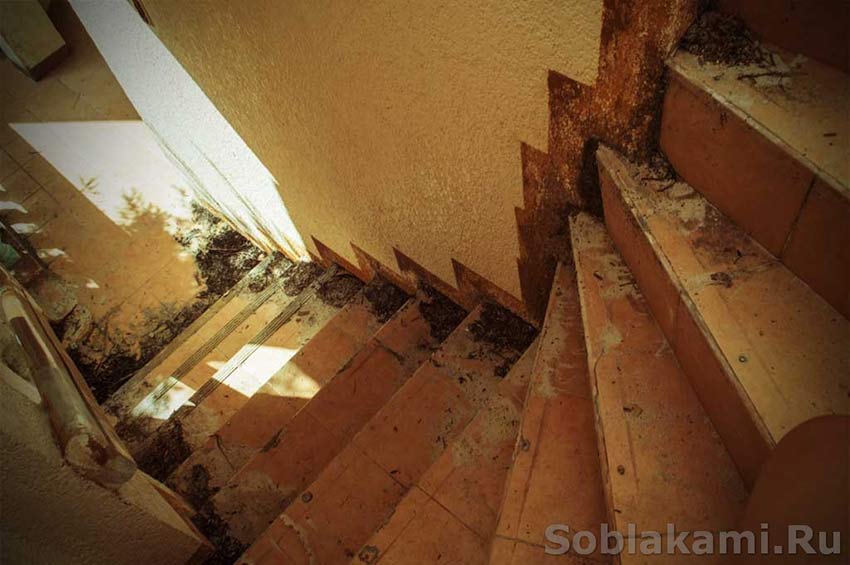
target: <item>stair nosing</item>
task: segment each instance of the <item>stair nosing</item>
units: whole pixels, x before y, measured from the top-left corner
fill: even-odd
[[[352,437],[343,450],[336,454],[333,458],[299,494],[309,491],[312,485],[320,481],[331,466],[349,449],[353,449],[371,461],[385,473],[402,488],[411,488],[416,485],[421,475],[410,485],[392,474],[370,456],[358,441],[371,422],[375,421],[397,397],[401,398],[403,394],[408,394],[409,390],[404,390],[410,386],[417,374],[431,364],[438,355],[456,334],[468,331],[472,321],[479,317],[483,307],[479,305],[466,314],[463,319],[429,356],[412,372],[404,384],[395,391],[384,404]],[[470,402],[473,412],[468,422],[453,434],[443,451],[461,436],[467,425],[472,421],[482,408]],[[287,506],[269,526],[270,528],[288,512],[289,508]],[[367,543],[377,529],[364,538],[363,543]],[[265,531],[254,539],[254,543],[264,536]],[[294,500],[299,500],[297,495]]]
[[[254,274],[268,268],[276,258],[274,254],[270,254],[262,261],[248,272],[240,281],[213,304],[209,307],[174,339],[152,358],[148,363],[112,394],[104,405],[108,406],[137,386],[201,329],[236,296],[249,285]],[[273,290],[257,304],[253,300],[239,312],[238,316],[253,306],[257,307],[263,303],[273,294]],[[263,296],[265,292],[277,285],[276,281],[263,290],[257,297]],[[181,376],[183,376],[203,358],[202,356],[191,365]],[[208,349],[206,355],[227,336],[225,334],[217,343]],[[224,326],[209,339],[215,339],[225,326]],[[175,371],[179,371],[188,360],[188,357]],[[127,415],[131,412],[133,407],[128,407]],[[118,419],[126,417],[123,413]],[[201,347],[206,347],[206,341]],[[232,328],[227,334],[232,333]]]
[[[347,369],[352,361],[373,341],[377,343],[386,350],[390,351],[388,347],[381,343],[377,336],[385,326],[387,326],[402,311],[415,303],[415,297],[408,297],[406,301],[384,322],[380,324],[373,334],[369,336],[340,369],[337,370],[334,374],[321,388],[323,389],[331,384],[337,377],[341,373]],[[256,456],[255,452],[250,458],[234,469],[223,483],[224,486],[228,485],[233,477],[236,477]],[[291,417],[289,423],[301,412],[307,409],[313,397],[296,411]],[[210,437],[217,435],[220,430],[227,426],[237,414],[233,414]],[[172,474],[171,477],[181,469],[187,461],[190,461],[193,455],[198,452],[197,448]],[[271,440],[276,434],[280,434],[285,426],[278,430],[268,439]],[[356,298],[349,302],[346,306],[350,306]],[[247,404],[239,409],[241,411]],[[262,447],[259,451],[265,451]],[[288,365],[292,360],[287,362]]]
[[[688,89],[694,94],[703,94],[708,96],[718,104],[732,113],[791,158],[802,165],[816,177],[821,179],[831,188],[846,200],[850,201],[850,186],[844,184],[832,173],[823,167],[792,145],[781,135],[772,129],[770,125],[755,117],[727,96],[719,92],[708,83],[697,77],[692,76],[686,64],[682,63],[678,56],[680,52],[688,53],[683,50],[677,50],[666,62],[667,66],[682,83],[684,87]]]

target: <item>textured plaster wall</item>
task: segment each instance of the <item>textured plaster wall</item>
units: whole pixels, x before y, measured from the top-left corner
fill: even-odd
[[[203,92],[139,16],[129,1],[71,0],[71,5],[140,116],[157,136],[167,154],[184,174],[188,184],[199,198],[216,209],[241,231],[264,249],[280,249],[292,258],[307,258],[306,249],[290,219],[273,176]],[[233,87],[244,89],[245,85],[233,83]]]
[[[154,30],[273,175],[293,220],[308,246],[312,235],[355,264],[351,241],[388,266],[395,266],[393,246],[450,284],[455,282],[450,259],[454,258],[516,296],[520,296],[516,262],[519,252],[514,207],[522,205],[521,140],[545,150],[549,123],[547,73],[550,68],[589,85],[596,77],[602,9],[600,0],[531,0],[524,2],[437,1],[415,2],[250,1],[175,2],[171,0],[144,0]]]
[[[117,492],[103,488],[81,477],[66,465],[51,434],[49,421],[42,407],[31,400],[39,393],[0,362],[0,509],[0,562],[42,564],[69,563],[92,564],[115,563],[185,563],[200,545],[175,511],[164,500],[139,472]]]

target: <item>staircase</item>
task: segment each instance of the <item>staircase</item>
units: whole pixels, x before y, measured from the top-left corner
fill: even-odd
[[[190,504],[184,509],[217,549],[210,562],[233,562],[251,545],[245,557],[256,554],[277,527],[293,537],[290,549],[326,562],[351,559],[374,536],[390,535],[383,525],[399,507],[421,512],[419,496],[446,498],[446,508],[454,507],[453,497],[462,493],[470,514],[481,523],[472,539],[479,553],[486,553],[487,532],[495,526],[504,476],[509,466],[532,358],[535,329],[497,305],[485,304],[468,313],[428,287],[411,296],[379,278],[366,285],[334,266],[325,270],[314,264],[297,264],[270,276],[269,265],[260,266],[118,392],[106,404],[107,411],[141,468]],[[323,515],[321,532],[316,531],[314,515]],[[321,544],[299,536],[321,535]]]
[[[212,563],[464,563],[611,563],[612,556],[572,546],[568,558],[544,554],[546,528],[553,523],[598,532],[604,523],[637,544],[635,531],[696,530],[735,530],[761,469],[780,440],[802,423],[825,414],[850,414],[850,111],[850,79],[843,70],[772,47],[766,35],[760,66],[711,63],[683,50],[670,57],[659,144],[670,167],[634,163],[602,144],[595,153],[605,218],[578,213],[570,218],[571,253],[558,266],[541,333],[498,306],[483,303],[468,313],[428,287],[411,296],[378,277],[365,285],[337,268],[298,263],[273,278],[253,273],[170,347],[113,396],[106,408],[141,467],[189,501],[193,521],[217,548]],[[651,559],[623,554],[618,563],[643,563]],[[751,21],[753,29],[775,29]],[[747,17],[767,17],[755,9]]]
[[[567,524],[573,530],[599,531],[603,522],[639,547],[635,531],[666,531],[667,522],[682,530],[715,532],[739,528],[753,484],[779,441],[803,423],[824,415],[850,413],[850,175],[850,79],[845,72],[765,44],[768,68],[707,63],[682,49],[668,60],[669,83],[663,107],[660,144],[671,168],[636,164],[603,145],[595,152],[604,212],[602,221],[583,212],[570,218],[572,253],[557,269],[512,466],[506,482],[499,522],[491,544],[490,564],[613,562],[611,556],[569,548],[568,556],[544,555],[546,525]],[[688,558],[621,554],[618,563],[688,562]],[[770,10],[751,9],[752,16],[774,18]],[[770,23],[755,22],[754,29],[771,29]]]

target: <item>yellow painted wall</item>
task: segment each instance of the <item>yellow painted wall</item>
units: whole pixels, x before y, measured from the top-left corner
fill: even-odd
[[[547,71],[551,69],[588,84],[595,80],[601,21],[601,0],[531,0],[524,2],[466,0],[402,2],[398,0],[348,1],[297,0],[176,2],[172,0],[144,0],[157,34],[277,180],[285,205],[305,242],[312,235],[356,264],[349,242],[356,244],[388,266],[394,267],[393,245],[451,285],[455,283],[450,259],[458,260],[512,294],[521,296],[515,260],[519,254],[514,208],[522,204],[520,141],[546,150],[548,117]]]

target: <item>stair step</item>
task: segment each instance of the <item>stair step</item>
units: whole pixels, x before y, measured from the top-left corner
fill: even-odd
[[[500,384],[501,393],[479,412],[463,432],[407,493],[390,518],[357,553],[351,563],[485,563],[491,538],[495,530],[506,478],[517,439],[521,411],[537,348],[535,343],[530,346]]]
[[[580,294],[588,363],[590,367],[596,411],[596,421],[607,501],[609,526],[628,539],[628,524],[634,524],[636,532],[665,532],[670,522],[680,531],[716,531],[733,529],[746,501],[746,491],[735,466],[648,307],[628,268],[619,255],[601,223],[584,213],[571,218],[571,238]],[[622,562],[637,562],[639,556],[622,555]]]
[[[593,416],[593,409],[582,330],[581,315],[574,274],[569,266],[561,263],[556,270],[531,382],[522,417],[521,428],[505,490],[499,521],[491,549],[490,564],[527,563],[520,556],[533,556],[534,561],[544,558],[545,530],[550,524],[567,524],[574,529],[598,531],[605,518],[605,506]]]
[[[767,42],[781,46],[786,49],[803,54],[846,72],[850,72],[850,49],[847,39],[850,34],[850,4],[844,0],[823,0],[812,2],[799,3],[789,0],[779,5],[775,0],[718,0],[718,8],[723,12],[735,15],[745,21],[750,29]]]
[[[196,320],[134,376],[109,398],[103,407],[117,425],[126,442],[136,443],[146,437],[164,420],[170,415],[167,411],[167,393],[181,381],[187,378],[192,381],[198,380],[193,372],[209,375],[212,368],[205,363],[213,360],[212,355],[222,356],[216,349],[232,335],[249,330],[244,326],[254,312],[280,290],[276,282],[259,289],[252,283],[276,267],[270,256],[254,268],[232,289],[211,306]],[[150,416],[151,422],[145,421],[144,410],[153,410],[153,404],[159,404],[164,412],[158,416]],[[291,267],[299,271],[311,267]],[[284,275],[295,272],[287,270]]]
[[[732,67],[700,61],[699,56],[680,50],[668,63],[671,79],[664,102],[660,145],[678,174],[844,314],[850,319],[850,230],[844,228],[850,224],[850,110],[850,76],[814,61],[771,47],[775,67]]]
[[[275,553],[268,558],[288,559],[295,562],[346,563],[369,537],[391,514],[404,495],[462,431],[479,409],[487,405],[497,392],[502,378],[532,340],[533,329],[497,306],[484,305],[477,307],[354,438],[296,501],[279,516],[242,558],[246,562],[258,561],[268,550]]]
[[[328,270],[292,300],[282,290],[278,293],[285,305],[278,304],[273,297],[259,308],[246,324],[252,331],[240,331],[240,335],[231,335],[222,345],[232,342],[241,343],[241,347],[228,350],[225,357],[218,362],[217,371],[203,382],[181,384],[193,392],[170,415],[167,422],[141,444],[136,453],[141,468],[160,480],[164,480],[230,418],[312,338],[345,304],[363,285],[349,275]],[[325,289],[343,286],[347,291],[347,298],[341,301],[327,300],[323,294]],[[315,393],[324,383],[308,383],[308,392]],[[301,399],[293,403],[305,402]]]
[[[218,515],[228,524],[229,535],[247,545],[257,537],[295,498],[343,448],[350,439],[383,405],[439,343],[430,335],[430,327],[420,314],[418,300],[411,300],[388,321],[350,362],[334,376],[330,382],[289,422],[270,433],[266,444],[211,500],[211,505],[203,510]]]
[[[775,258],[685,183],[668,184],[648,179],[650,172],[632,165],[610,149],[602,147],[597,151],[606,225],[708,413],[748,484],[752,485],[765,458],[778,440],[800,423],[820,415],[850,412],[850,323]]]
[[[322,392],[316,393],[315,387],[323,383],[330,383],[332,378],[355,358],[389,317],[407,300],[407,296],[394,286],[377,279],[365,287],[362,294],[354,299],[328,321],[281,370],[276,373],[218,430],[177,469],[167,482],[199,508],[209,493],[220,488],[288,423],[300,409]]]

